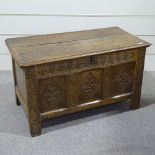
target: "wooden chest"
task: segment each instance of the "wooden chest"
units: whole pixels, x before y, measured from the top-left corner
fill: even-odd
[[[114,103],[131,98],[131,108],[134,109],[139,108],[140,104],[141,89],[144,63],[146,47],[150,46],[150,43],[149,43],[129,34],[118,27],[114,27],[110,28],[74,32],[45,35],[8,39],[6,41],[7,45],[11,52],[16,96],[17,101],[17,105],[22,105],[27,115],[29,123],[31,135],[34,136],[41,134],[42,121],[47,119],[96,107]]]

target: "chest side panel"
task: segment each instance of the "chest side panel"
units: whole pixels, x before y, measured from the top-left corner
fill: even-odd
[[[102,99],[102,71],[103,73],[102,69],[93,69],[95,70],[90,70],[82,72],[78,74],[78,104],[85,103],[97,100]]]
[[[20,92],[23,97],[24,101],[27,102],[26,86],[25,75],[24,69],[23,71],[20,67],[19,67],[17,63],[15,63],[15,69],[17,84],[17,86]]]

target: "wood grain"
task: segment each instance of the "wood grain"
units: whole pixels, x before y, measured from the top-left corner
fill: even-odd
[[[87,56],[89,55],[100,54],[108,52],[112,52],[117,51],[128,49],[132,49],[140,47],[149,46],[150,44],[138,38],[133,36],[117,27],[114,27],[110,28],[96,30],[93,30],[77,32],[68,33],[47,36],[28,37],[20,39],[21,38],[13,39],[7,39],[6,42],[12,49],[11,51],[13,56],[21,67],[34,65],[57,61],[70,59]],[[74,51],[71,50],[74,49]]]

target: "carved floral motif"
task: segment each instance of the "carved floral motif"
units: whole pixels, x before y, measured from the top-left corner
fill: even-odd
[[[46,93],[44,91],[42,95],[48,100],[48,103],[53,104],[59,104],[61,102],[61,98],[63,91],[59,85],[52,79],[51,78],[47,86]]]
[[[119,87],[123,90],[127,88],[131,83],[132,85],[132,75],[130,75],[127,71],[123,70],[121,70],[116,77],[116,81],[115,79],[117,87]]]
[[[82,92],[83,96],[85,96],[87,98],[93,98],[97,91],[98,85],[100,84],[94,75],[90,72],[87,76],[84,82],[82,83],[80,87],[80,91]]]

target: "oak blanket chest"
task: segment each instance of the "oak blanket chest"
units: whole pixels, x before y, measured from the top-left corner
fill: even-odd
[[[126,32],[118,27],[112,27],[110,28],[98,29],[73,32],[25,37],[15,38],[6,40],[6,43],[11,52],[14,77],[15,89],[17,105],[22,105],[27,115],[29,123],[31,135],[34,136],[41,134],[42,122],[44,120],[63,115],[80,111],[105,105],[114,103],[128,99],[131,99],[131,109],[139,108],[140,104],[141,89],[146,48],[151,44]]]

